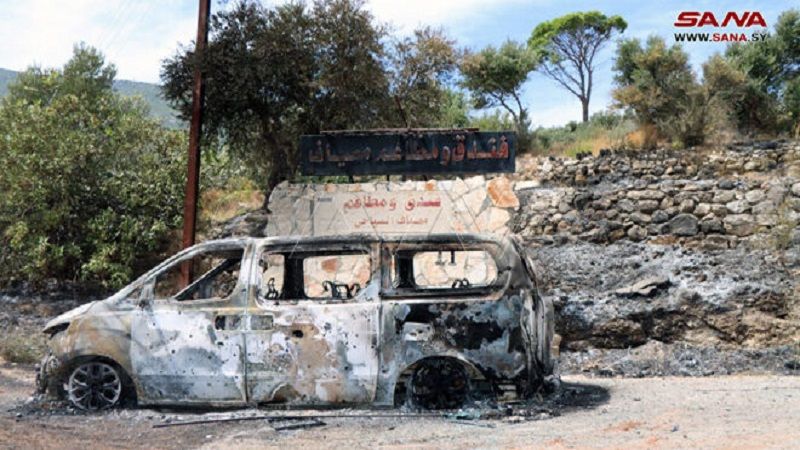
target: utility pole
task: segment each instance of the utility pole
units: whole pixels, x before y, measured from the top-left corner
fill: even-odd
[[[193,90],[188,156],[188,167],[184,206],[183,231],[183,249],[195,245],[200,166],[200,140],[202,123],[204,96],[203,76],[200,67],[200,63],[207,44],[209,21],[210,0],[199,0],[198,24],[195,51],[195,60]],[[187,261],[182,265],[181,276],[182,287],[188,286],[193,278],[193,265],[191,261]]]

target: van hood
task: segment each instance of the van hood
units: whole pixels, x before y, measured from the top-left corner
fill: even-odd
[[[44,331],[46,332],[50,329],[57,326],[69,323],[78,317],[87,313],[98,301],[90,302],[68,311],[52,319],[45,324]]]

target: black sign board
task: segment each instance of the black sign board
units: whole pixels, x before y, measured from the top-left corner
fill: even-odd
[[[402,175],[456,173],[482,173],[515,172],[516,132],[479,132],[475,130],[424,130],[396,130],[357,132],[334,132],[318,135],[303,135],[300,141],[303,175]]]

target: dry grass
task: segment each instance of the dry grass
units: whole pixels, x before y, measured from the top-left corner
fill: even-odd
[[[18,327],[14,327],[0,331],[0,358],[8,362],[16,363],[29,364],[35,363],[39,361],[46,350],[46,336],[42,333],[38,331],[28,330]]]
[[[201,204],[200,219],[205,222],[216,223],[224,222],[248,211],[261,207],[264,201],[264,195],[262,189],[255,185],[252,181],[245,179],[241,179],[224,189],[215,188],[209,189],[202,193]]]

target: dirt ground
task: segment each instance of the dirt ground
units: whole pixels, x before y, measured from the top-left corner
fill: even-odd
[[[227,416],[257,416],[283,414],[287,412],[248,410],[207,412],[142,409],[128,409],[88,415],[70,413],[63,410],[39,411],[23,406],[33,389],[33,367],[3,364],[0,368],[0,448],[205,448],[442,448],[704,448],[800,448],[800,377],[759,375],[692,378],[671,377],[630,379],[571,376],[563,378],[564,405],[559,409],[533,416],[540,420],[527,420],[518,416],[489,420],[456,420],[451,417],[378,417],[358,418],[324,417],[324,426],[288,431],[275,431],[267,421],[259,420],[153,428],[158,424]],[[289,414],[360,415],[399,414],[393,410],[325,411],[293,411]]]

